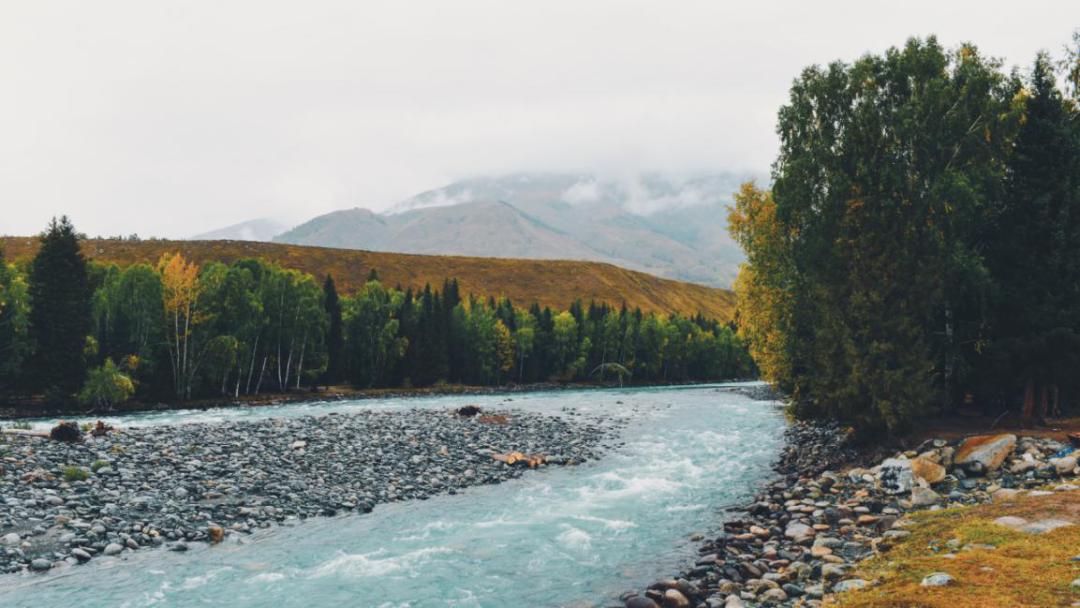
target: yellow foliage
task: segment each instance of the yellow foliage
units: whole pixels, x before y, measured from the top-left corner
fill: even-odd
[[[437,288],[447,278],[458,278],[461,293],[485,297],[508,297],[516,304],[527,306],[534,302],[557,309],[576,299],[606,303],[617,308],[624,303],[631,309],[638,307],[647,313],[693,315],[699,312],[708,317],[724,321],[732,319],[734,296],[729,290],[671,280],[602,263],[564,260],[539,260],[403,254],[256,242],[224,241],[194,241],[85,239],[81,244],[84,255],[93,261],[124,266],[139,263],[151,263],[179,252],[188,260],[202,265],[215,260],[228,264],[246,258],[258,258],[320,277],[332,274],[340,293],[351,293],[363,287],[371,270],[376,268],[382,283],[422,290],[427,283]],[[37,237],[0,237],[0,246],[12,260],[32,259],[41,243]]]

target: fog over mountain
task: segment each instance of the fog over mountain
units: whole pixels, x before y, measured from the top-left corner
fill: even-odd
[[[290,228],[287,224],[269,218],[260,218],[235,224],[218,229],[192,236],[191,240],[232,240],[255,241],[269,241],[275,236],[284,232]]]
[[[277,242],[394,252],[544,259],[568,259],[601,261],[666,277],[723,287],[729,286],[743,256],[726,231],[726,208],[739,184],[753,175],[718,173],[682,178],[656,173],[612,177],[583,173],[520,173],[498,177],[481,177],[461,181],[405,199],[380,214],[364,208],[342,210],[319,216],[273,238]]]

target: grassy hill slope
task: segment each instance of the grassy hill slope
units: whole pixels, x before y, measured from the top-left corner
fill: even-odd
[[[647,312],[694,314],[698,312],[724,321],[732,317],[734,298],[731,291],[665,279],[603,263],[553,260],[534,260],[402,254],[243,241],[173,241],[155,240],[135,242],[91,238],[83,243],[84,254],[90,259],[124,265],[136,262],[156,262],[163,254],[180,251],[185,257],[201,263],[217,260],[228,263],[243,258],[262,258],[321,277],[328,273],[334,276],[341,292],[350,293],[361,285],[373,267],[386,285],[419,288],[428,283],[437,288],[448,277],[458,278],[463,292],[487,296],[506,296],[520,306],[535,302],[555,308],[564,308],[576,298],[638,307]],[[38,245],[37,237],[1,237],[0,242],[8,259],[32,257]]]

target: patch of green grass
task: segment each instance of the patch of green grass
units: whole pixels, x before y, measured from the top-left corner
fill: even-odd
[[[82,481],[88,479],[90,474],[86,469],[76,466],[66,466],[62,468],[62,474],[65,481],[69,482]]]
[[[109,466],[109,461],[99,459],[94,461],[91,465],[91,471],[97,473],[100,469],[104,467]]]

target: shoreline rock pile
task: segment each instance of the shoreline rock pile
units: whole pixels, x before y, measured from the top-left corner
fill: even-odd
[[[781,478],[762,489],[753,502],[724,524],[723,533],[701,544],[696,564],[671,578],[657,581],[642,593],[631,592],[619,597],[625,608],[737,608],[747,606],[821,607],[824,596],[870,586],[873,582],[853,577],[857,562],[885,551],[908,535],[901,517],[912,510],[1007,500],[1026,489],[1056,484],[1057,491],[1080,490],[1080,486],[1062,481],[1080,475],[1080,450],[1053,440],[1003,434],[968,438],[961,441],[929,440],[915,450],[899,453],[871,467],[856,467],[840,473],[840,465],[858,462],[859,452],[847,444],[845,432],[836,427],[797,423],[787,430],[786,447],[776,467]],[[922,582],[925,586],[949,585],[952,578],[946,573],[935,573]],[[1000,522],[1037,528],[1031,532],[1039,533],[1044,522]]]
[[[363,412],[284,419],[130,428],[69,442],[24,435],[0,435],[0,573],[44,571],[149,547],[165,546],[182,552],[190,542],[220,542],[227,534],[252,532],[283,521],[371,510],[376,504],[453,493],[468,486],[497,483],[522,475],[527,468],[501,462],[493,456],[516,452],[541,455],[531,466],[574,464],[594,459],[614,424],[512,411],[499,412],[500,424],[490,424],[449,411],[409,410],[392,412]]]

